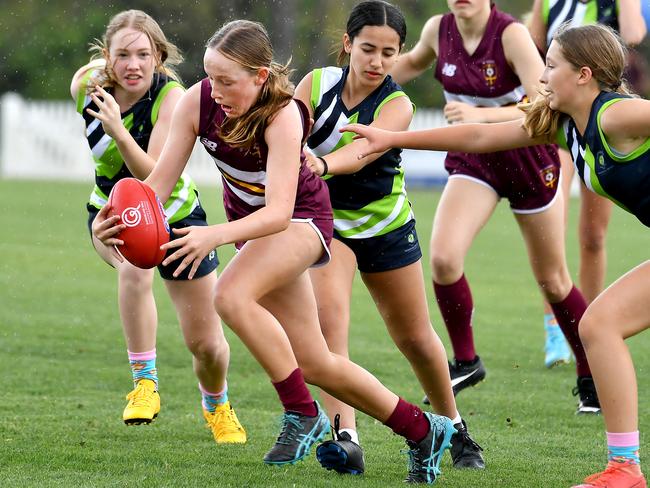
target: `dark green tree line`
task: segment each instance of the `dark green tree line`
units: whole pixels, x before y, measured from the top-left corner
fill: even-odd
[[[180,2],[165,0],[115,0],[110,2],[67,0],[46,1],[28,0],[5,0],[0,11],[0,93],[15,91],[26,97],[38,99],[63,99],[68,97],[68,85],[73,72],[88,60],[88,43],[102,35],[106,24],[112,15],[124,9],[137,8],[147,11],[160,23],[167,36],[181,48],[187,61],[179,68],[184,83],[190,85],[203,77],[202,60],[204,42],[224,23],[238,17],[264,22],[272,38],[278,61],[285,62],[291,57],[295,82],[313,67],[334,64],[341,37],[350,8],[358,2],[351,0],[234,0]],[[446,0],[404,0],[395,2],[404,11],[408,24],[407,49],[416,42],[422,25],[432,15],[446,11]],[[442,98],[440,87],[433,80],[433,73],[428,73],[406,87],[418,106],[440,105]],[[531,4],[532,0],[498,0],[499,7],[519,17]]]

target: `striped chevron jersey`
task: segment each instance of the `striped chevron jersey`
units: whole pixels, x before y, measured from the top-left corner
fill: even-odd
[[[334,214],[334,228],[341,237],[361,239],[385,234],[398,228],[413,219],[410,203],[405,190],[404,175],[400,157],[401,149],[392,149],[354,174],[337,175],[326,177]],[[307,142],[309,148],[317,156],[324,156],[352,142],[354,136],[350,133],[340,133],[338,129],[349,123],[371,124],[378,116],[383,106],[392,99],[406,95],[390,76],[357,106],[348,110],[342,100],[342,92],[350,68],[326,67],[313,70],[310,102],[314,115],[314,124]]]
[[[618,0],[543,0],[542,7],[542,14],[544,22],[547,28],[547,33],[546,44],[549,46],[559,26],[568,21],[572,27],[576,27],[589,24],[600,23],[608,26],[618,31],[618,8],[619,10]]]
[[[221,106],[211,98],[211,87],[209,79],[205,78],[201,83],[199,139],[214,161],[222,176],[223,188],[223,203],[229,221],[241,219],[265,206],[265,192],[267,177],[266,171],[268,151],[268,147],[262,134],[258,134],[251,150],[233,147],[224,142],[220,135],[221,128],[227,117]],[[293,218],[331,221],[332,217],[326,185],[306,166],[304,153],[300,152],[301,161]],[[308,132],[309,114],[305,105],[296,100],[303,120],[303,137]],[[239,248],[244,243],[236,243]]]
[[[571,153],[580,178],[589,189],[607,198],[634,215],[645,225],[650,227],[650,138],[629,154],[621,154],[609,146],[600,126],[601,115],[612,104],[631,97],[611,92],[601,92],[594,101],[584,135],[579,133],[572,119],[567,120],[559,136],[564,138]]]
[[[114,140],[105,133],[101,123],[86,112],[87,107],[97,112],[99,110],[88,94],[87,85],[94,72],[90,71],[83,79],[77,97],[77,110],[83,117],[86,129],[85,131],[95,164],[95,185],[88,204],[96,208],[101,208],[107,203],[109,192],[120,179],[132,176],[120,153]],[[181,85],[163,74],[155,73],[150,90],[127,111],[121,114],[123,124],[140,147],[146,152],[153,128],[157,120],[160,107],[167,93],[173,88]],[[174,223],[188,216],[198,204],[198,200],[195,183],[184,173],[175,186],[171,195],[164,206],[169,223]],[[107,92],[112,93],[110,87]]]
[[[465,50],[462,37],[457,28],[453,13],[442,15],[439,31],[439,50],[435,73],[435,77],[443,86],[446,102],[457,101],[480,107],[497,107],[515,104],[521,101],[526,94],[521,82],[506,60],[502,43],[502,33],[507,26],[516,21],[513,17],[500,11],[496,7],[492,6],[485,32],[475,52],[471,55]]]

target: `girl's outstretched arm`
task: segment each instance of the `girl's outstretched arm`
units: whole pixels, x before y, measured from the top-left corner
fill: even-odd
[[[356,157],[362,158],[372,153],[385,151],[393,147],[408,149],[449,151],[476,153],[487,153],[546,143],[547,141],[530,138],[522,126],[522,119],[502,123],[486,124],[466,124],[416,131],[407,131],[393,132],[359,124],[350,124],[340,130],[352,132],[367,140],[366,152]]]

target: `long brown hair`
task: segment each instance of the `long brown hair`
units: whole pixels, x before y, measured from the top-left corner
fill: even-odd
[[[623,77],[627,49],[618,34],[609,27],[599,24],[594,24],[577,27],[571,27],[565,23],[558,30],[553,39],[560,46],[563,57],[577,70],[583,67],[589,67],[593,77],[598,83],[601,90],[626,94],[631,94]],[[549,107],[546,92],[542,91],[535,101],[520,107],[527,113],[523,126],[531,138],[544,138],[550,141],[554,140],[561,120],[564,114]]]
[[[256,73],[259,69],[264,67],[269,69],[269,75],[262,88],[260,96],[248,112],[234,119],[227,119],[222,128],[221,138],[231,146],[249,149],[253,146],[256,137],[264,131],[273,116],[292,99],[294,92],[294,86],[289,79],[290,71],[287,64],[283,65],[273,61],[273,49],[267,32],[263,25],[257,22],[245,20],[235,20],[224,25],[206,42],[206,48],[216,50],[239,64],[244,68],[252,73]]]
[[[91,44],[90,50],[93,54],[91,59],[99,59],[104,58],[107,62],[112,39],[116,32],[124,28],[131,28],[141,32],[149,38],[156,63],[155,71],[166,75],[180,82],[180,78],[174,67],[183,61],[182,55],[177,47],[168,40],[157,22],[148,14],[140,10],[133,9],[120,12],[111,19],[101,40],[97,39]],[[108,63],[93,77],[88,85],[89,90],[94,89],[95,84],[104,87],[113,86],[117,84],[111,67]]]

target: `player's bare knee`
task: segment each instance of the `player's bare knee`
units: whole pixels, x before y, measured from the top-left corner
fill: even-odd
[[[599,324],[603,323],[599,319],[596,314],[587,309],[583,315],[580,321],[578,330],[581,341],[585,350],[591,346],[597,338],[600,331]]]
[[[583,252],[590,254],[600,254],[605,250],[605,246],[606,236],[605,232],[599,232],[595,233],[590,233],[584,236],[581,240],[581,245]]]
[[[414,362],[414,361],[421,362],[430,356],[433,350],[430,339],[428,334],[415,334],[407,336],[395,338],[395,343],[399,349],[409,361]]]
[[[347,342],[347,325],[349,322],[349,317],[344,312],[341,315],[335,316],[329,313],[327,317],[319,316],[321,331],[326,340],[329,345],[343,341]]]
[[[130,295],[145,293],[149,292],[151,290],[153,279],[153,273],[131,266],[126,266],[120,269],[119,274],[119,286],[121,291]]]
[[[236,287],[219,286],[219,284],[216,285],[213,301],[215,309],[222,320],[232,327],[237,316],[241,314],[242,310],[246,310],[245,303],[245,297],[236,291]]]
[[[305,360],[300,363],[300,368],[306,383],[313,385],[321,385],[322,373],[319,369],[318,365],[311,361]]]
[[[558,303],[565,299],[572,287],[572,282],[562,273],[550,273],[538,277],[537,280],[538,285],[546,300],[551,303]]]
[[[456,281],[462,274],[463,270],[463,264],[462,260],[457,258],[450,253],[444,252],[438,252],[433,249],[430,261],[434,281],[441,283],[448,283]]]
[[[328,353],[328,358],[326,359],[322,358],[318,355],[300,358],[299,365],[306,382],[312,385],[327,387],[327,385],[333,383],[335,374],[337,370],[334,366],[334,362],[330,360],[331,354]]]
[[[198,339],[188,342],[187,343],[187,347],[195,358],[200,362],[205,362],[203,361],[211,362],[215,361],[219,354],[218,344],[216,344],[214,340]]]

